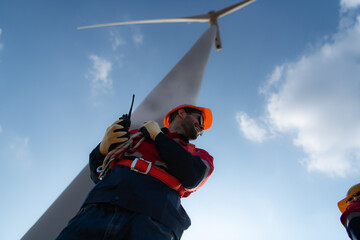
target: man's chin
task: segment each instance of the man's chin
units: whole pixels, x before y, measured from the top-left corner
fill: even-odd
[[[192,133],[190,137],[188,138],[191,140],[196,140],[198,136],[198,133],[196,129],[194,127],[192,130]]]
[[[197,136],[193,137],[193,136],[188,139],[190,140],[196,140],[197,138]]]

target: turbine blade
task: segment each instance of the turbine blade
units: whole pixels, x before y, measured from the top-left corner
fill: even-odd
[[[246,0],[241,2],[240,2],[236,4],[230,6],[220,10],[216,12],[215,11],[215,15],[219,18],[220,18],[231,13],[236,11],[242,8],[255,1],[256,0]]]
[[[133,21],[121,22],[107,23],[103,24],[99,24],[87,26],[78,27],[77,29],[81,29],[94,28],[112,26],[125,25],[134,24],[138,24],[157,23],[165,23],[184,22],[208,22],[209,20],[209,16],[207,15],[197,15],[199,16],[186,17],[182,18],[164,19],[144,20]]]

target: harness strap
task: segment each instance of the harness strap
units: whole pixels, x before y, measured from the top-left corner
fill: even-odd
[[[159,180],[165,184],[169,187],[178,192],[181,197],[185,194],[185,189],[177,179],[164,170],[152,164],[152,163],[141,158],[135,158],[134,160],[122,159],[115,164],[117,165],[121,165],[129,167],[130,169],[134,171],[142,174],[149,175]]]

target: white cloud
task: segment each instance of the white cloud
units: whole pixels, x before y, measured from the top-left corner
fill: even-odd
[[[319,171],[334,176],[342,176],[359,171],[360,167],[360,34],[360,23],[359,19],[348,28],[340,30],[332,39],[317,50],[304,56],[296,62],[284,64],[275,68],[264,87],[260,90],[266,98],[266,110],[264,123],[268,125],[268,131],[292,135],[294,145],[300,147],[309,156],[301,162],[311,171]],[[247,115],[242,114],[243,120],[238,124],[248,123],[250,129],[257,129],[255,123],[247,119]],[[254,141],[259,141],[256,137],[252,137]]]
[[[1,125],[0,126],[0,133],[2,133],[3,129]]]
[[[276,66],[273,72],[264,86],[260,88],[260,93],[266,94],[270,89],[271,87],[276,86],[277,86],[280,80],[284,70],[284,66]]]
[[[360,6],[360,0],[341,0],[340,3],[340,5],[343,11],[350,10],[356,8]]]
[[[110,33],[111,38],[110,38],[112,46],[113,51],[117,50],[118,47],[126,44],[126,42],[123,38],[123,37],[120,36],[120,34],[113,31],[111,32]]]
[[[125,60],[125,55],[123,54],[117,54],[115,57],[117,65],[116,63],[116,65],[120,68],[122,68],[124,64]]]
[[[239,125],[240,130],[244,135],[247,139],[252,140],[250,141],[260,142],[264,141],[267,135],[267,131],[263,128],[258,125],[254,119],[249,118],[247,114],[243,112],[240,112],[236,114],[236,119]]]
[[[143,40],[143,35],[138,33],[137,33],[133,35],[133,41],[137,44],[142,44]]]
[[[133,26],[132,27],[132,38],[134,43],[137,44],[142,44],[143,42],[144,36],[141,32],[139,27]]]
[[[91,86],[92,96],[96,96],[100,93],[105,93],[112,92],[112,79],[108,76],[111,71],[112,67],[112,63],[106,60],[95,55],[91,55],[89,58],[93,61],[93,65],[92,68],[89,73],[90,73],[91,79]]]

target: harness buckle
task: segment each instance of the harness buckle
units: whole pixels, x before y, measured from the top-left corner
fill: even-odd
[[[130,167],[131,170],[145,175],[148,174],[151,168],[152,164],[152,162],[148,161],[144,160],[146,159],[140,158],[135,158],[132,163]],[[146,171],[142,171],[136,168],[135,167],[139,159],[140,160],[143,162],[146,162],[148,165]]]

